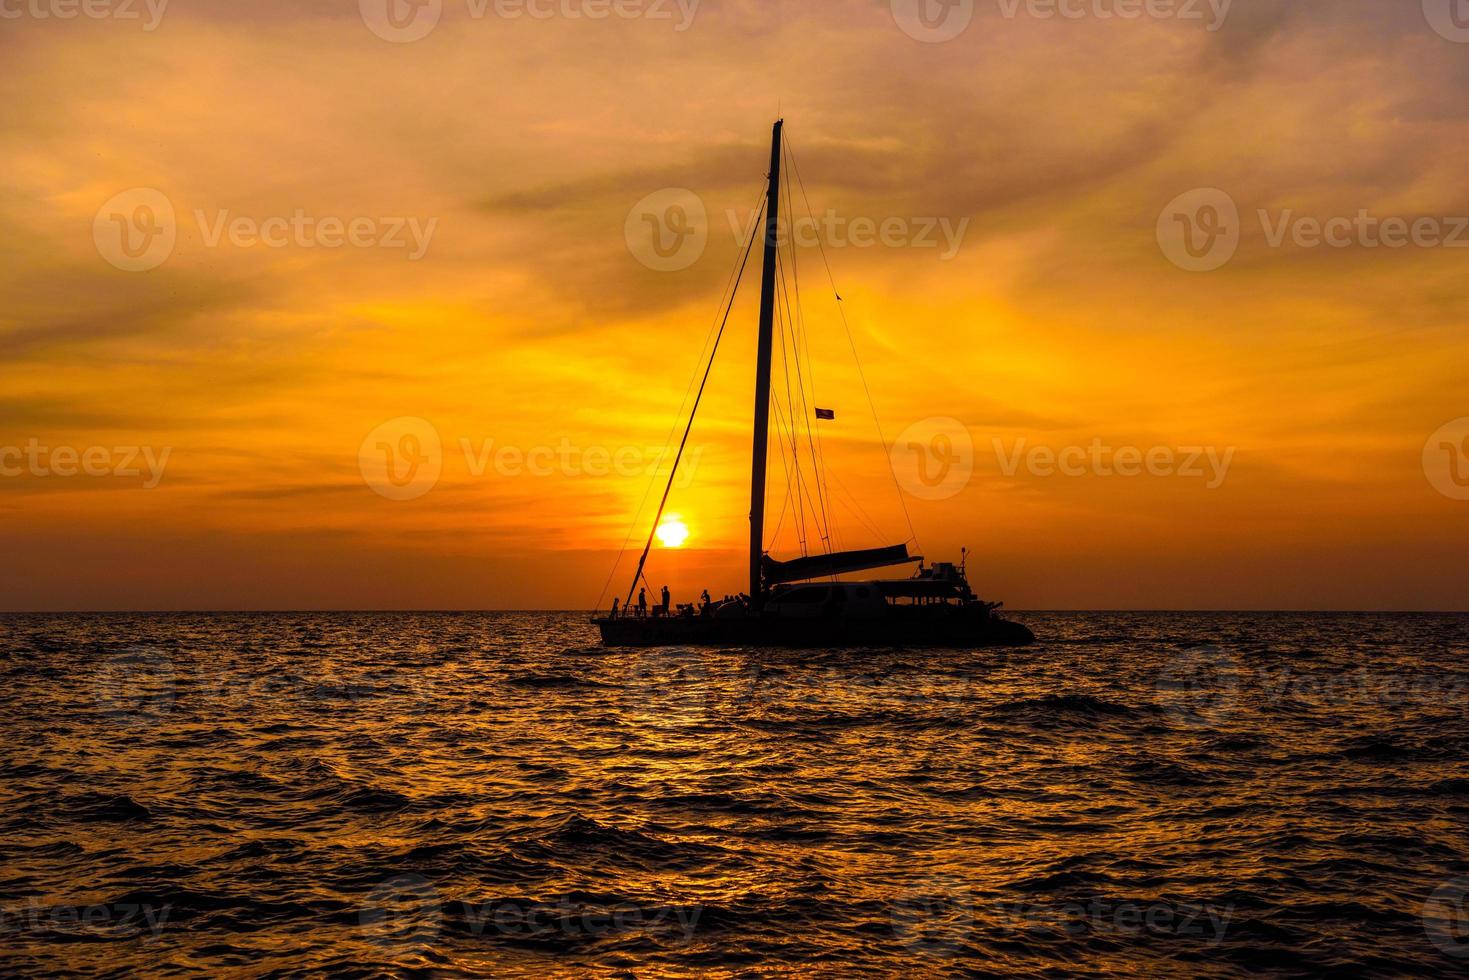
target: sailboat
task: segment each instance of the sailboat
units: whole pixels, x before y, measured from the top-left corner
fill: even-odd
[[[764,204],[764,247],[756,365],[749,526],[749,593],[669,610],[666,599],[650,610],[644,601],[632,607],[633,591],[648,584],[644,571],[718,347],[721,326],[653,524],[622,608],[593,615],[604,645],[618,647],[694,645],[806,647],[894,646],[905,647],[1021,646],[1035,641],[1031,630],[998,614],[1000,603],[981,601],[968,584],[965,561],[925,563],[924,557],[910,554],[907,544],[848,551],[832,551],[779,560],[765,553],[767,460],[770,436],[771,381],[777,300],[783,120],[774,123],[769,175]],[[837,577],[916,563],[919,567],[910,577],[852,581]],[[748,247],[735,280],[735,290],[750,254]],[[758,214],[748,244],[754,245]]]

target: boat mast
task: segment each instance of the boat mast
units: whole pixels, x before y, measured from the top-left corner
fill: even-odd
[[[762,603],[761,562],[763,547],[770,391],[775,301],[775,282],[779,227],[779,194],[783,119],[774,123],[766,215],[764,260],[759,317],[751,479],[750,545],[750,601],[758,608]]]

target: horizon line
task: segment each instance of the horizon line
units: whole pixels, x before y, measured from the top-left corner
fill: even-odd
[[[265,608],[243,609],[195,608],[169,609],[50,609],[0,610],[0,616],[79,615],[241,615],[358,614],[397,615],[418,614],[464,615],[479,614],[564,614],[591,615],[603,610],[579,608],[537,608],[533,607],[505,608],[364,608]],[[1469,615],[1469,609],[1379,609],[1205,608],[1083,608],[1006,609],[1011,614],[1155,614],[1318,615]]]

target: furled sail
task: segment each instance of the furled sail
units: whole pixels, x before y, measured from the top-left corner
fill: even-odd
[[[815,555],[782,562],[763,555],[761,568],[766,586],[800,581],[895,565],[920,560],[917,556],[910,556],[905,544],[889,547]]]

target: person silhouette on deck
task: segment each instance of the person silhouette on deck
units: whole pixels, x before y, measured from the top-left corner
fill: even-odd
[[[637,614],[640,619],[647,616],[647,602],[646,591],[644,588],[640,588],[638,593]]]
[[[610,618],[613,619],[617,619],[619,607],[620,598],[614,597],[612,604]]]
[[[670,613],[670,601],[671,595],[668,587],[665,583],[661,590],[661,594],[662,616],[667,617]]]
[[[712,610],[712,598],[707,588],[701,592],[700,614],[704,616],[710,615]]]

